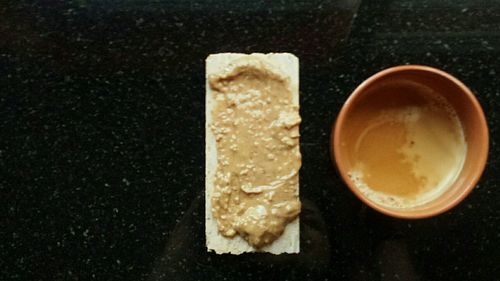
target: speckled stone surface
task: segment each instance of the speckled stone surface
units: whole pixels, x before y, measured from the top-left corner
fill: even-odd
[[[500,23],[500,1],[364,1],[360,3],[351,0],[295,2],[287,1],[154,1],[78,1],[4,1],[0,6],[0,208],[0,280],[405,280],[498,280],[500,276],[500,193],[499,189]],[[329,136],[332,122],[351,91],[364,79],[383,68],[404,63],[425,64],[441,68],[457,76],[477,94],[488,119],[491,137],[488,166],[475,191],[455,209],[435,218],[415,221],[398,220],[381,215],[366,207],[347,190],[329,160]],[[301,217],[301,255],[268,255],[218,256],[204,249],[204,59],[209,53],[224,52],[293,52],[300,58],[303,167],[301,171],[301,197],[304,207]]]

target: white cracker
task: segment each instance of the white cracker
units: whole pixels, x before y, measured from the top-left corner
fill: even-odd
[[[205,114],[206,118],[205,129],[206,136],[205,141],[206,156],[205,181],[205,215],[206,245],[208,251],[214,251],[218,254],[228,253],[233,254],[239,254],[247,252],[256,252],[256,249],[251,246],[242,238],[238,235],[232,239],[222,236],[218,231],[216,220],[212,217],[211,204],[211,197],[217,164],[217,154],[215,138],[212,131],[208,126],[212,121],[211,114],[216,102],[212,95],[210,87],[208,83],[208,75],[220,73],[225,68],[232,62],[237,59],[247,56],[258,56],[281,71],[281,73],[289,77],[291,85],[290,86],[292,92],[294,104],[299,105],[299,67],[298,58],[292,54],[286,53],[273,53],[265,54],[255,53],[250,55],[233,53],[222,53],[218,54],[209,55],[206,60],[206,110]],[[299,217],[287,225],[283,234],[271,244],[260,249],[261,252],[268,252],[273,254],[290,253],[298,253],[300,250],[300,242]]]

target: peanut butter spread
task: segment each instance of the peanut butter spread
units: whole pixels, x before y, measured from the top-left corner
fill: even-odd
[[[283,76],[277,69],[258,58],[251,57],[235,61],[219,74],[209,76],[209,84],[217,104],[212,112],[213,122],[210,127],[216,137],[217,155],[217,167],[212,198],[212,212],[218,223],[219,232],[226,237],[234,237],[237,233],[257,249],[272,242],[282,234],[287,224],[296,218],[300,212],[301,206],[298,195],[298,174],[301,163],[301,156],[299,148],[299,125],[301,121],[298,106],[294,105],[289,78]]]

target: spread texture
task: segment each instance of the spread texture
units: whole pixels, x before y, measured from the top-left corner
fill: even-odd
[[[298,196],[298,174],[301,164],[301,156],[299,148],[299,126],[300,122],[299,109],[293,102],[289,79],[283,76],[278,69],[256,57],[248,57],[234,62],[221,72],[208,77],[216,105],[212,113],[213,120],[210,128],[215,136],[217,149],[217,167],[212,198],[212,212],[217,221],[219,232],[226,237],[240,235],[256,248],[272,243],[282,234],[287,224],[296,218],[300,212],[301,205]]]

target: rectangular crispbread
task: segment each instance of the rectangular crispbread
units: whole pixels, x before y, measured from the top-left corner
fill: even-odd
[[[214,187],[214,180],[217,167],[217,151],[215,137],[210,127],[212,120],[212,113],[213,109],[216,105],[216,101],[209,85],[208,80],[208,75],[217,74],[224,70],[231,62],[245,56],[257,56],[279,69],[281,73],[290,78],[290,88],[292,92],[293,99],[293,103],[299,106],[299,65],[298,58],[291,54],[287,53],[251,54],[225,53],[209,55],[206,60],[206,97],[205,150],[206,154],[205,173],[205,199],[206,245],[208,251],[214,251],[218,254],[228,253],[231,254],[239,254],[247,252],[257,252],[257,250],[251,246],[242,238],[238,235],[232,239],[222,236],[218,231],[216,219],[212,217],[211,204],[211,197]],[[298,253],[300,249],[299,217],[286,226],[284,233],[276,240],[271,244],[258,250],[258,252],[268,252],[273,254],[290,253]]]

